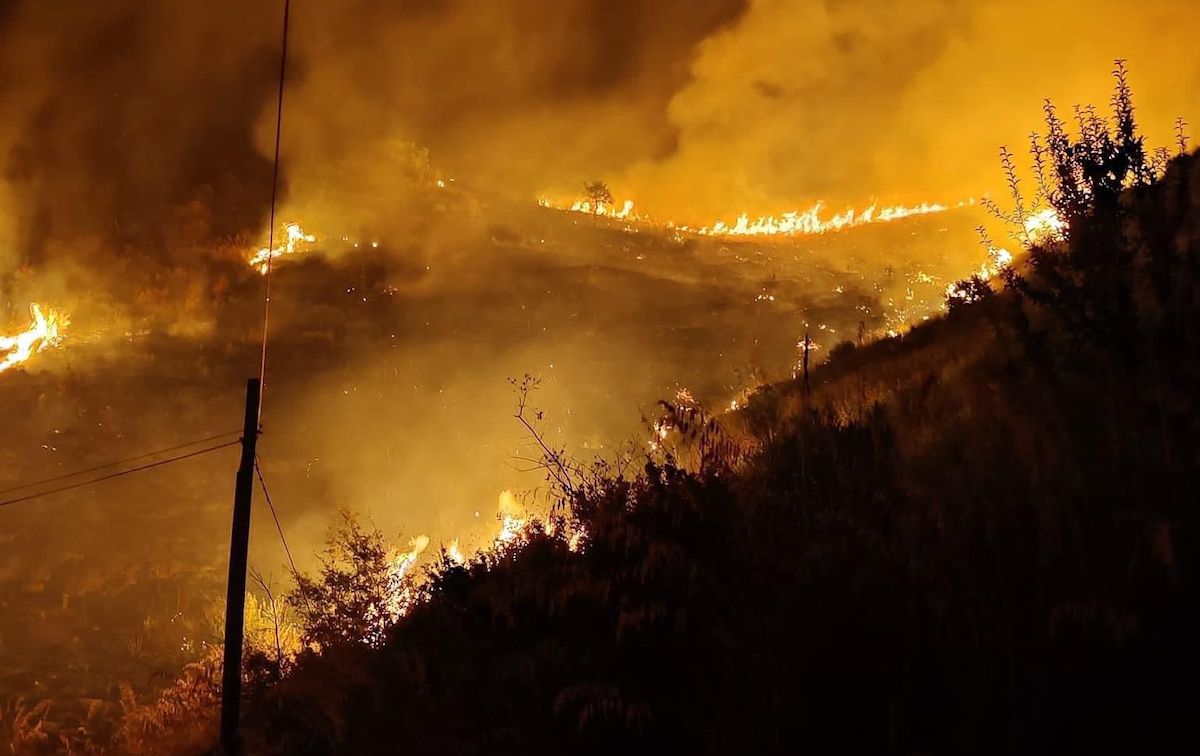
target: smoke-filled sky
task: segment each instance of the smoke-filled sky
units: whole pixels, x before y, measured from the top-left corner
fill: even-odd
[[[1142,122],[1155,140],[1167,141],[1176,114],[1199,123],[1200,51],[1189,37],[1200,24],[1200,5],[1179,0],[1074,2],[914,0],[903,2],[816,0],[354,0],[335,3],[295,0],[292,12],[292,54],[286,110],[284,175],[290,202],[363,209],[343,197],[402,191],[406,175],[394,145],[411,142],[429,149],[433,167],[463,182],[524,196],[573,193],[584,180],[601,177],[652,214],[700,224],[737,211],[774,212],[825,197],[834,202],[954,200],[983,193],[999,185],[992,157],[1000,143],[1022,147],[1046,96],[1063,105],[1107,99],[1112,59],[1128,57]],[[260,231],[273,123],[273,91],[281,2],[200,1],[148,3],[133,0],[33,2],[0,3],[0,89],[6,106],[0,122],[0,249],[9,262],[40,260],[59,239],[152,241],[191,200],[202,200],[212,232]]]
[[[1128,58],[1141,118],[1152,138],[1166,142],[1177,114],[1197,121],[1196,93],[1200,92],[1200,53],[1188,40],[1200,21],[1200,6],[1179,0],[1063,2],[1053,0],[854,2],[807,0],[756,0],[730,25],[712,34],[697,47],[689,80],[671,100],[666,117],[678,133],[678,149],[664,159],[644,161],[629,174],[644,201],[671,205],[673,197],[696,197],[678,210],[731,208],[769,209],[821,198],[857,203],[873,196],[909,201],[962,199],[994,189],[999,183],[993,155],[1004,142],[1023,152],[1029,131],[1038,126],[1042,98],[1053,97],[1066,111],[1077,102],[1106,103],[1112,84],[1107,74],[1115,58]]]
[[[1053,97],[1066,109],[1079,102],[1106,102],[1113,59],[1128,58],[1143,122],[1154,139],[1167,143],[1177,114],[1200,122],[1194,99],[1200,88],[1200,54],[1188,39],[1200,20],[1200,7],[1177,0],[1080,2],[916,0],[912,2],[809,0],[540,1],[406,3],[407,14],[387,13],[393,4],[372,2],[296,7],[296,55],[308,63],[295,88],[295,125],[286,140],[297,195],[328,182],[328,159],[335,156],[371,163],[382,142],[399,137],[430,147],[434,164],[459,178],[520,192],[572,193],[588,177],[603,177],[654,215],[701,223],[738,211],[773,212],[824,198],[835,202],[956,200],[981,194],[999,185],[992,157],[1003,142],[1023,149],[1029,131],[1038,125],[1042,98]]]

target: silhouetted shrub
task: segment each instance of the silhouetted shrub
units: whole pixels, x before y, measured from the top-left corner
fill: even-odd
[[[845,340],[836,344],[829,352],[829,360],[832,361],[842,358],[852,353],[857,347],[854,341],[849,340]]]
[[[989,283],[978,275],[973,275],[969,278],[953,283],[947,294],[946,301],[947,309],[952,313],[963,307],[980,302],[993,296],[994,292]]]

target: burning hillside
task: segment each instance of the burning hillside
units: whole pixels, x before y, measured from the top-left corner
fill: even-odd
[[[1027,125],[1017,117],[1044,95],[1088,100],[1095,63],[1128,52],[1148,79],[1180,82],[1147,104],[1147,123],[1195,107],[1190,31],[1200,11],[1184,4],[1152,0],[1153,14],[1110,0],[1084,12],[1052,3],[863,5],[802,0],[440,0],[413,4],[92,1],[8,4],[0,10],[0,293],[7,304],[0,342],[0,741],[63,749],[144,703],[216,641],[208,612],[222,604],[229,540],[229,488],[236,438],[258,440],[249,566],[261,576],[252,607],[277,606],[272,590],[321,565],[316,551],[334,511],[359,511],[399,544],[377,554],[387,580],[408,587],[436,560],[468,571],[541,538],[559,539],[572,555],[591,532],[570,523],[534,524],[556,504],[554,472],[538,461],[563,449],[588,459],[665,453],[678,426],[662,422],[660,400],[675,396],[689,419],[707,418],[705,407],[729,408],[770,429],[753,398],[824,361],[861,353],[956,306],[993,297],[1020,244],[1065,244],[1073,214],[1045,195],[989,220],[981,198],[1005,196],[1005,182],[985,156]],[[511,377],[533,374],[542,381],[529,409],[539,433],[513,415]],[[259,428],[239,428],[245,378],[264,378]],[[419,590],[373,610],[393,621],[414,606]],[[877,400],[865,385],[833,414]],[[804,469],[803,485],[839,468],[836,462]],[[1086,40],[1061,57],[1060,28]],[[1006,69],[978,56],[1021,50]],[[603,696],[581,718],[617,711]],[[912,379],[899,368],[878,385]],[[292,32],[278,34],[282,7]],[[1081,109],[1080,130],[1097,128]]]
[[[308,569],[332,511],[344,507],[368,513],[403,545],[421,533],[430,539],[418,562],[408,564],[419,539],[395,554],[398,571],[415,575],[445,547],[465,560],[490,543],[518,538],[521,519],[543,512],[544,498],[506,504],[496,520],[497,491],[536,491],[542,478],[515,459],[531,455],[525,434],[512,418],[509,378],[533,372],[544,380],[535,398],[549,443],[602,454],[645,436],[641,417],[684,386],[706,401],[725,404],[768,378],[789,376],[807,321],[825,346],[886,331],[900,315],[916,320],[941,306],[944,286],[978,258],[971,208],[813,237],[719,238],[599,221],[577,213],[548,212],[530,202],[467,198],[461,204],[429,209],[415,232],[313,226],[303,215],[291,234],[281,227],[272,280],[270,375],[259,450],[267,482],[300,569]],[[3,624],[6,647],[21,649],[20,662],[0,667],[3,688],[66,701],[107,697],[106,684],[130,677],[129,664],[170,674],[199,652],[206,631],[202,619],[220,594],[228,528],[228,481],[233,458],[217,455],[57,495],[47,505],[5,507],[0,579],[12,598]],[[199,280],[225,283],[202,289],[195,308],[212,319],[209,329],[171,330],[176,312],[165,303],[160,317],[91,336],[107,313],[92,291],[76,287],[69,303],[80,337],[43,371],[8,370],[0,381],[0,409],[5,417],[0,471],[8,486],[41,480],[234,429],[240,417],[239,385],[258,365],[262,286],[255,254],[261,243],[208,251],[215,263]],[[286,571],[268,514],[257,510],[250,564],[282,581]],[[87,639],[86,669],[52,678],[61,665],[62,634],[39,631],[45,613],[63,633]],[[894,271],[877,267],[871,251],[885,241],[894,251]],[[36,316],[11,330],[43,332]],[[53,332],[51,310],[42,305],[46,334]],[[66,529],[56,518],[68,510],[75,525]],[[44,342],[27,340],[35,361]],[[145,696],[155,686],[134,682]]]

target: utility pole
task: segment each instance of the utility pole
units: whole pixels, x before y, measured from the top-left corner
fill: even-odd
[[[241,693],[241,668],[244,628],[245,595],[251,511],[261,391],[261,379],[253,378],[248,380],[242,441],[242,455],[236,478],[228,577],[225,625],[220,730],[220,742],[225,754],[237,754],[240,748],[239,733]]]
[[[236,479],[227,588],[220,726],[220,742],[223,752],[231,755],[240,753],[241,668],[244,634],[245,596],[253,487],[256,462],[256,445],[259,429],[262,386],[266,378],[272,252],[274,248],[275,216],[279,174],[284,86],[285,88],[290,0],[284,0],[270,209],[266,279],[264,285],[263,331],[260,377],[248,379],[242,440],[242,455]]]

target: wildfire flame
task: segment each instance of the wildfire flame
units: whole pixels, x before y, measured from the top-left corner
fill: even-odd
[[[461,566],[467,565],[473,557],[488,551],[497,551],[523,542],[529,520],[524,516],[514,495],[506,490],[499,495],[497,516],[500,521],[500,531],[492,539],[490,544],[469,555],[465,552],[457,538],[449,542],[443,551],[450,561]],[[429,546],[431,540],[427,535],[421,534],[410,540],[407,550],[393,552],[390,557],[390,571],[393,578],[403,587],[387,607],[392,617],[400,617],[407,614],[414,597],[411,581],[412,570]],[[572,544],[577,545],[581,536],[572,539]]]
[[[31,303],[30,308],[32,324],[23,331],[11,336],[0,336],[0,373],[26,362],[35,354],[60,344],[62,339],[61,332],[65,330],[69,322],[63,314],[49,307],[44,309],[39,303]]]
[[[626,200],[620,210],[601,202],[597,203],[594,208],[588,200],[578,200],[569,208],[573,211],[592,214],[609,217],[617,219],[625,219],[630,217],[635,203],[631,200]]]
[[[468,551],[457,537],[441,548],[441,553],[453,564],[464,567],[488,554],[495,555],[526,543],[536,522],[523,508],[511,491],[505,490],[500,493],[496,518],[500,525],[498,532],[473,551]],[[391,575],[402,587],[389,604],[388,611],[395,618],[406,616],[416,597],[413,580],[413,569],[427,550],[431,539],[425,535],[418,535],[409,542],[407,551],[394,550],[389,557]],[[566,528],[562,534],[567,540],[567,548],[576,553],[583,548],[587,534],[580,526],[565,526],[552,520],[541,524],[547,534],[554,535],[560,527]]]
[[[822,234],[846,229],[867,224],[889,222],[913,216],[944,212],[950,206],[934,203],[923,203],[913,206],[894,205],[885,207],[874,204],[862,210],[848,209],[843,212],[823,217],[825,207],[823,202],[818,202],[806,210],[795,210],[776,216],[762,216],[752,221],[747,213],[740,214],[732,224],[722,221],[698,229],[680,228],[701,235],[718,236],[807,235]]]
[[[880,206],[877,202],[861,210],[850,208],[840,213],[827,214],[824,202],[818,202],[806,210],[794,210],[777,216],[765,215],[752,220],[748,213],[741,213],[732,223],[720,220],[708,226],[694,227],[669,222],[661,224],[681,232],[705,236],[766,236],[777,235],[788,236],[822,234],[872,223],[883,223],[920,215],[944,212],[952,207],[973,204],[973,200],[967,200],[954,206],[935,203],[923,203],[911,206],[900,205]],[[543,207],[615,219],[653,222],[647,217],[634,213],[634,201],[626,200],[620,209],[603,203],[594,206],[589,200],[580,199],[568,204],[555,202],[546,198],[538,198],[538,204]]]
[[[494,540],[494,546],[505,546],[518,541],[522,535],[527,522],[525,518],[517,517],[512,515],[504,514],[501,517],[501,530]]]
[[[1034,245],[1049,241],[1060,241],[1065,238],[1066,225],[1052,208],[1044,208],[1031,213],[1023,222],[1024,237],[1023,241],[1029,245]],[[989,244],[987,251],[989,259],[973,274],[982,280],[987,282],[1012,265],[1015,256],[1007,249]],[[963,299],[967,294],[955,283],[949,283],[946,288],[947,298]]]
[[[314,235],[305,233],[298,223],[288,223],[285,227],[285,240],[283,245],[272,248],[265,247],[258,250],[249,261],[250,265],[256,267],[261,274],[266,274],[269,262],[273,259],[304,252],[307,245],[318,241]]]
[[[419,535],[409,541],[409,550],[394,555],[391,559],[391,573],[394,580],[404,586],[399,593],[391,598],[388,606],[388,610],[392,617],[399,617],[406,614],[413,600],[413,592],[410,584],[404,580],[415,563],[428,546],[430,541],[429,537],[425,535]]]
[[[641,216],[633,212],[635,204],[633,200],[625,200],[619,209],[614,205],[600,202],[593,205],[591,201],[586,199],[578,199],[569,204],[561,203],[542,197],[537,200],[538,205],[551,209],[574,212],[620,220],[642,220]]]
[[[527,524],[527,517],[521,516],[524,514],[516,498],[511,491],[505,490],[498,496],[498,517],[501,523],[500,533],[494,538],[493,549],[498,549],[519,541]]]
[[[463,553],[458,539],[454,539],[448,545],[445,550],[447,558],[455,564],[462,566],[466,565],[468,560],[465,554]]]

